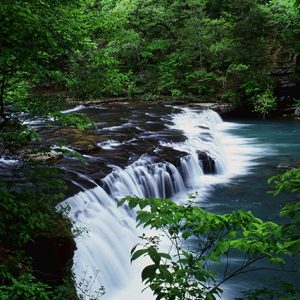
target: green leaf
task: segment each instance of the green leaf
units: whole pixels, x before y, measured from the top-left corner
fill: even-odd
[[[205,282],[206,281],[208,276],[207,275],[204,271],[200,271],[196,272],[193,274],[196,279],[201,282]]]
[[[131,262],[135,260],[144,254],[148,252],[148,249],[139,249],[141,250],[137,250],[132,254],[131,258]]]
[[[212,261],[219,262],[220,260],[220,256],[213,252],[209,255],[209,257]]]
[[[236,231],[232,231],[228,233],[228,236],[232,239],[234,239],[236,237],[237,233]]]
[[[159,254],[161,258],[165,258],[166,259],[171,260],[172,258],[169,254],[165,253],[157,253]]]
[[[124,205],[124,203],[129,199],[126,198],[122,198],[124,199],[119,200],[117,204],[118,208],[119,207],[123,205]]]
[[[131,208],[135,208],[137,206],[138,202],[138,198],[131,198],[128,202],[129,207]]]
[[[162,278],[166,279],[167,282],[171,284],[173,281],[173,277],[172,275],[165,266],[161,266],[160,265],[159,270],[161,274]]]
[[[147,250],[149,255],[153,262],[157,265],[159,265],[161,257],[155,248],[151,246],[151,248],[150,246]]]
[[[143,281],[152,281],[156,274],[156,272],[157,268],[158,268],[156,264],[151,265],[147,266],[146,266],[143,270],[141,274],[142,280]]]
[[[205,300],[216,300],[215,296],[213,294],[209,293],[208,295],[207,293]]]

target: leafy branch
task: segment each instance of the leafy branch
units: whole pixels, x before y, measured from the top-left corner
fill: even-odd
[[[168,239],[170,246],[167,252],[162,250],[161,238],[156,235],[152,236],[142,236],[144,245],[132,249],[131,258],[132,262],[142,256],[148,256],[153,262],[142,270],[142,279],[154,293],[157,299],[173,300],[178,299],[215,299],[222,291],[220,287],[225,282],[241,274],[260,269],[255,266],[257,262],[266,259],[272,264],[284,265],[285,261],[283,256],[289,252],[285,247],[280,226],[272,222],[265,222],[254,216],[251,212],[235,211],[229,214],[220,215],[208,212],[190,203],[186,206],[178,205],[169,199],[142,199],[134,197],[127,197],[120,201],[119,205],[127,204],[131,208],[137,208],[137,225],[157,230],[163,234],[163,239]],[[218,262],[224,265],[223,278],[217,280],[212,262]],[[229,262],[238,253],[243,254],[244,258],[238,266],[233,267]]]

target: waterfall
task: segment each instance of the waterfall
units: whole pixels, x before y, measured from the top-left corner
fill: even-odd
[[[179,164],[175,165],[152,155],[144,154],[136,161],[124,168],[113,166],[113,171],[104,178],[101,185],[93,189],[83,191],[64,201],[61,205],[70,207],[69,215],[78,228],[82,227],[88,229],[88,234],[84,233],[76,238],[77,249],[74,259],[74,268],[77,284],[81,286],[87,285],[88,294],[92,294],[103,285],[106,290],[106,295],[102,299],[116,300],[123,299],[143,300],[154,299],[148,290],[141,295],[142,286],[140,276],[140,268],[139,264],[130,265],[130,250],[138,241],[139,229],[136,228],[135,219],[135,212],[125,207],[117,208],[117,200],[129,195],[141,197],[176,197],[197,190],[204,196],[214,184],[227,183],[231,178],[244,172],[251,166],[253,157],[231,153],[234,147],[238,147],[241,153],[254,153],[258,154],[259,150],[253,147],[243,139],[233,136],[226,132],[232,125],[224,123],[218,114],[210,110],[201,111],[184,108],[180,113],[172,114],[166,121],[171,129],[180,130],[187,138],[185,142],[174,143],[160,142],[160,147],[169,147],[187,154],[179,159]],[[241,165],[237,169],[236,165]]]
[[[186,180],[181,175],[178,169],[170,163],[164,162],[156,162],[154,158],[148,157],[147,155],[143,155],[140,159],[124,169],[118,168],[106,177],[103,181],[107,187],[110,194],[114,199],[120,199],[124,197],[124,195],[131,195],[141,197],[164,197],[164,198],[173,196],[174,194],[184,190],[187,186]]]

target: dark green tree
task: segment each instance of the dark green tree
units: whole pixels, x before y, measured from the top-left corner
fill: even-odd
[[[29,81],[31,86],[36,83],[41,83],[53,80],[60,81],[64,80],[64,74],[68,68],[70,58],[75,52],[80,50],[93,44],[88,35],[87,28],[87,16],[83,12],[93,1],[62,1],[58,0],[50,1],[43,1],[39,0],[29,1],[4,0],[1,4],[0,17],[1,26],[0,41],[0,115],[4,118],[4,102],[7,97],[13,102],[18,100],[15,94],[17,90],[16,86],[25,81]],[[15,96],[8,97],[9,92]]]

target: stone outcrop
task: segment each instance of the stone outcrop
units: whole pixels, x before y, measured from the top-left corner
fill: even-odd
[[[276,68],[269,73],[271,77],[275,83],[275,94],[278,99],[278,109],[277,114],[286,115],[286,114],[298,116],[296,115],[300,113],[295,106],[295,99],[300,99],[300,83],[296,75],[300,70],[300,56],[296,54],[291,54],[289,55],[284,55],[280,58],[278,60]]]
[[[176,167],[179,167],[181,162],[181,158],[189,154],[176,150],[172,148],[164,147],[160,147],[156,153],[157,156],[163,161],[164,161],[168,162],[172,164]]]
[[[229,113],[233,109],[231,104],[230,103],[214,102],[216,103],[211,102],[213,103],[188,103],[188,106],[193,106],[198,107],[204,109],[209,109],[213,110],[222,115],[223,114]]]
[[[198,159],[201,161],[204,174],[217,174],[216,167],[214,159],[209,156],[208,153],[204,152],[202,152],[198,151]]]
[[[38,162],[44,162],[55,161],[63,157],[63,155],[62,153],[51,150],[52,151],[46,152],[28,153],[24,156],[26,160],[32,160]]]

